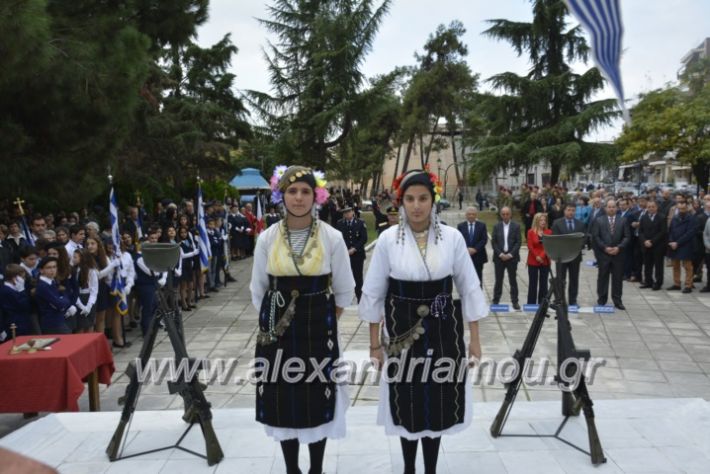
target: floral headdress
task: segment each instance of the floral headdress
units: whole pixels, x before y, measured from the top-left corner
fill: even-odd
[[[403,173],[393,182],[392,187],[396,194],[396,199],[399,204],[401,204],[405,189],[411,184],[421,184],[431,188],[434,198],[434,202],[437,203],[440,201],[443,188],[440,179],[435,173],[431,172],[428,165],[425,165],[424,170],[413,170]],[[428,181],[423,175],[428,175]],[[416,176],[415,180],[411,179]]]
[[[272,192],[270,201],[274,204],[280,204],[283,200],[283,193],[290,184],[299,181],[305,182],[313,187],[315,196],[315,203],[321,205],[328,201],[329,195],[326,187],[327,183],[323,172],[300,166],[287,166],[282,165],[274,167],[274,172],[270,180],[270,185]]]

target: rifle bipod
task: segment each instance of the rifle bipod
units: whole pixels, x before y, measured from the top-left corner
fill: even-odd
[[[591,353],[586,350],[576,350],[572,336],[567,305],[559,278],[555,278],[550,268],[550,288],[545,298],[538,308],[522,348],[516,351],[513,356],[519,367],[515,379],[506,385],[507,391],[502,405],[490,428],[491,436],[554,438],[590,456],[592,464],[597,465],[606,462],[594,421],[593,403],[588,393],[585,374],[577,374],[579,381],[574,389],[566,387],[562,390],[562,413],[564,417],[554,434],[504,434],[503,429],[511,411],[521,384],[526,360],[531,358],[549,308],[554,307],[557,321],[558,336],[557,347],[557,375],[554,380],[562,385],[569,385],[566,381],[570,375],[575,375],[574,370],[568,364],[565,368],[565,377],[561,377],[560,371],[563,361],[572,358],[588,361]],[[571,416],[578,416],[581,411],[585,413],[590,448],[589,452],[561,437],[561,433]],[[579,365],[576,370],[584,370]],[[552,306],[551,301],[556,302]]]
[[[119,399],[119,403],[123,402],[123,409],[119,423],[106,450],[110,461],[120,460],[171,449],[178,449],[206,459],[209,466],[219,463],[224,456],[212,424],[211,406],[203,393],[204,385],[199,382],[198,372],[193,370],[194,364],[200,364],[200,361],[188,357],[181,329],[181,315],[174,299],[170,297],[170,302],[158,291],[159,308],[155,312],[149,331],[145,336],[139,357],[143,370],[147,367],[162,321],[175,353],[176,368],[182,360],[187,360],[190,367],[187,373],[194,374],[191,379],[187,379],[186,371],[180,371],[178,380],[167,382],[170,394],[180,393],[185,403],[185,411],[182,419],[190,424],[174,445],[123,455],[123,451],[133,415],[135,411],[142,383],[139,379],[135,360],[129,363],[126,372],[130,380],[124,396]],[[195,424],[200,424],[207,451],[204,455],[181,446],[182,442]],[[166,288],[170,291],[174,292],[170,275]]]

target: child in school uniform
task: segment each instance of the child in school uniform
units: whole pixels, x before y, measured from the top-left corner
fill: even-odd
[[[71,334],[71,330],[66,321],[66,319],[76,315],[77,309],[69,299],[61,293],[58,282],[55,280],[57,272],[57,259],[53,257],[45,257],[38,265],[40,273],[36,289],[35,296],[40,319],[41,329],[43,334]]]
[[[0,333],[5,332],[5,339],[12,338],[10,325],[15,324],[17,336],[25,335],[29,335],[33,334],[31,316],[32,308],[30,298],[25,286],[25,272],[22,267],[16,264],[8,264],[5,269],[5,276],[3,284],[0,287],[0,313],[2,313],[2,325],[0,328]]]

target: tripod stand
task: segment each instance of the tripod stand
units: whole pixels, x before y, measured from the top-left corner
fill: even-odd
[[[590,456],[594,465],[606,462],[597,431],[594,418],[593,404],[587,389],[585,376],[575,372],[583,369],[579,366],[563,365],[566,360],[575,359],[586,362],[591,358],[590,350],[577,350],[572,337],[562,279],[550,271],[550,288],[546,296],[538,308],[522,348],[514,353],[513,357],[516,361],[519,369],[514,380],[506,385],[507,389],[503,403],[490,428],[491,435],[495,438],[501,436],[534,437],[548,437],[555,438]],[[523,368],[526,361],[531,358],[538,339],[549,308],[554,308],[557,321],[557,375],[555,379],[562,391],[562,413],[564,418],[554,434],[529,435],[525,434],[502,434],[503,428],[511,411],[522,381]],[[581,250],[584,240],[584,234],[553,235],[543,236],[543,244],[549,257],[559,263],[566,263],[576,258]],[[583,409],[588,431],[589,452],[559,436],[571,416],[578,416]],[[570,387],[569,380],[579,380],[575,387]]]
[[[180,371],[178,380],[168,382],[168,389],[171,394],[177,393],[183,397],[185,408],[183,420],[190,424],[174,445],[123,456],[121,447],[124,443],[137,404],[142,382],[138,377],[138,370],[134,361],[130,362],[126,370],[130,380],[124,396],[119,399],[119,403],[123,405],[122,417],[106,450],[110,462],[174,448],[205,458],[210,466],[219,462],[224,456],[212,425],[211,404],[206,400],[194,366],[201,363],[189,357],[185,346],[181,317],[174,288],[172,271],[180,257],[179,247],[174,244],[144,244],[142,250],[145,263],[154,272],[168,271],[168,278],[165,290],[156,290],[159,304],[151,322],[149,330],[144,339],[139,358],[143,369],[147,366],[162,322],[167,331],[177,362],[188,360],[188,371]],[[195,452],[180,445],[196,422],[200,425],[206,446],[206,455]],[[186,373],[195,374],[188,380]]]

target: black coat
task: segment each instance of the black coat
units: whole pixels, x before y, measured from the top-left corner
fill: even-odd
[[[591,237],[596,259],[602,263],[614,257],[618,257],[621,253],[615,256],[608,255],[604,249],[607,247],[618,247],[623,252],[630,243],[630,228],[625,219],[619,215],[615,217],[614,231],[612,235],[611,231],[608,216],[604,214],[598,217],[592,226]]]
[[[458,224],[457,228],[463,236],[468,248],[474,248],[477,250],[476,254],[471,256],[473,263],[484,263],[488,262],[487,253],[485,247],[488,240],[487,229],[485,223],[477,220],[474,224],[473,235],[470,235],[469,230],[469,221],[465,221]]]
[[[366,226],[363,220],[354,218],[350,226],[346,219],[339,220],[335,227],[342,233],[347,249],[355,248],[355,252],[350,258],[360,258],[364,259],[366,257],[365,248],[368,239]]]
[[[518,223],[511,221],[508,236],[508,253],[513,256],[512,260],[514,263],[519,261],[520,257],[519,253],[521,244],[520,227]],[[501,221],[494,226],[492,234],[491,242],[493,250],[493,261],[499,260],[499,255],[504,252],[504,223]]]
[[[645,213],[640,219],[639,230],[639,241],[642,246],[646,240],[650,240],[652,244],[652,249],[656,251],[665,252],[668,240],[667,241],[668,234],[667,221],[665,217],[659,213],[656,214],[652,221],[649,213]]]
[[[585,233],[586,226],[583,222],[577,219],[573,218],[573,229],[570,231],[567,225],[566,219],[563,217],[554,220],[551,228],[553,235],[562,235],[576,233]],[[581,261],[581,250],[580,253],[574,261],[577,262]]]

